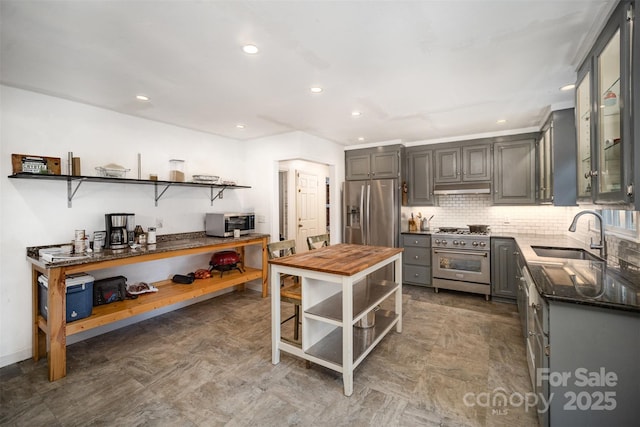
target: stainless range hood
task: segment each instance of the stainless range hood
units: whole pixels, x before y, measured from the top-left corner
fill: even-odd
[[[491,194],[491,183],[487,182],[481,183],[462,183],[440,184],[436,184],[434,187],[434,194],[438,195],[449,194]]]

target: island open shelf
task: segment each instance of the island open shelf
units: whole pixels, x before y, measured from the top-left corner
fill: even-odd
[[[371,310],[391,295],[397,290],[398,284],[390,281],[374,282],[369,282],[365,280],[355,284],[353,288],[353,323],[357,322]],[[330,319],[338,322],[342,322],[342,311],[343,295],[341,291],[325,299],[321,302],[306,310],[304,315],[321,319]]]
[[[385,310],[380,310],[376,312],[375,325],[369,328],[361,328],[353,327],[353,368],[355,369],[366,356],[391,329],[394,325],[399,315],[391,311]],[[333,331],[307,350],[306,353],[336,365],[335,371],[342,367],[343,337],[343,327],[337,327]]]

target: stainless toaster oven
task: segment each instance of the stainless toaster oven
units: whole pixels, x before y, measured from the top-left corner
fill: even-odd
[[[207,236],[224,237],[232,237],[234,234],[234,230],[239,230],[240,235],[245,235],[255,231],[255,213],[207,213],[205,220],[205,231]]]

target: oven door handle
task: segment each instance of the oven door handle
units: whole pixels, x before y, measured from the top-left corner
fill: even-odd
[[[486,257],[488,256],[488,252],[481,252],[465,251],[461,251],[441,250],[439,251],[437,250],[432,251],[437,254],[437,253],[448,254],[469,255]]]

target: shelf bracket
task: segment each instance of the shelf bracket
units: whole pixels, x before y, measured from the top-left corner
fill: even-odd
[[[158,206],[158,202],[171,185],[171,183],[168,183],[160,193],[158,195],[158,184],[156,183],[154,184],[155,196],[155,204],[156,208]]]
[[[218,190],[217,194],[214,196],[214,186],[210,187],[210,196],[211,206],[213,206],[213,202],[217,199],[223,199],[223,193],[226,188],[226,187],[221,188],[223,189]]]
[[[77,180],[78,182],[74,190],[73,188],[72,181],[74,181],[74,179],[70,178],[67,180],[68,204],[68,208],[72,208],[72,201],[76,193],[80,186],[84,181],[84,179],[79,179]]]

